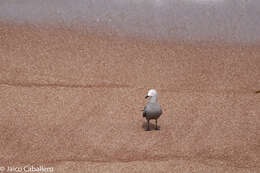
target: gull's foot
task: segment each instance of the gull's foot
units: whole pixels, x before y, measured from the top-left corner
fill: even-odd
[[[160,130],[157,126],[155,129],[156,130]]]

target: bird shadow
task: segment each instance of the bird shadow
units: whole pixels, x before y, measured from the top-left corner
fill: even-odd
[[[155,130],[156,126],[153,122],[152,124],[150,119],[149,127],[150,125],[150,130]],[[143,122],[142,127],[145,131],[147,128],[147,122]],[[158,129],[160,130],[160,126],[157,124]]]

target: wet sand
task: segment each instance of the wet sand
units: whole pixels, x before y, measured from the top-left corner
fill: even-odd
[[[260,45],[231,45],[204,43],[189,44],[149,41],[82,32],[71,29],[59,27],[45,27],[39,28],[34,26],[0,23],[0,135],[0,166],[21,166],[29,164],[36,165],[52,166],[56,172],[199,172],[255,173],[260,171],[260,94],[255,93],[260,89]],[[159,102],[162,106],[164,113],[159,120],[160,131],[145,132],[146,125],[141,112],[146,102],[144,98],[149,88],[157,88],[159,95]]]

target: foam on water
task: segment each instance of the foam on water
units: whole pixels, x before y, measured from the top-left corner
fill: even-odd
[[[42,23],[54,24],[62,22],[67,25],[77,24],[85,24],[91,28],[104,28],[108,31],[123,35],[134,35],[148,37],[158,39],[180,39],[197,41],[202,40],[209,40],[235,42],[242,42],[247,43],[260,41],[260,23],[259,16],[260,2],[247,0],[226,1],[220,0],[186,0],[182,1],[174,0],[123,0],[112,0],[108,1],[104,0],[95,1],[91,0],[81,0],[75,1],[65,0],[61,1],[57,0],[15,0],[11,1],[7,0],[0,1],[0,20],[15,21],[21,23],[25,22],[37,24]]]

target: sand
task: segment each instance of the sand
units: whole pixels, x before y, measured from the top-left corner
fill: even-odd
[[[22,25],[10,24],[1,22],[0,28],[0,166],[21,167],[28,164],[37,166],[53,167],[54,172],[171,172],[189,173],[193,172],[202,173],[255,173],[260,172],[260,94],[255,93],[260,89],[260,45],[231,45],[211,43],[184,43],[142,40],[98,34],[60,27],[37,27],[29,25]],[[158,121],[159,131],[154,131],[154,121],[151,132],[145,132],[146,124],[141,111],[146,103],[144,98],[149,88],[155,88],[159,94],[159,100],[164,112]]]

